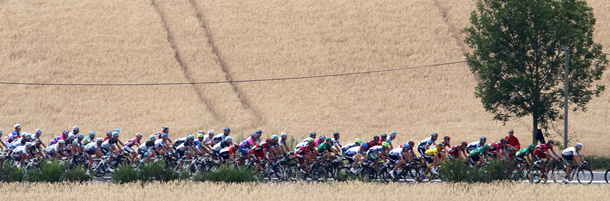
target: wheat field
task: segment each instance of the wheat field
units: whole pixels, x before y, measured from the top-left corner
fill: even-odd
[[[127,184],[123,185],[98,183],[74,184],[14,183],[2,184],[0,198],[7,200],[14,199],[16,195],[27,200],[43,198],[69,200],[96,199],[111,200],[193,200],[234,200],[241,199],[245,196],[252,198],[268,200],[351,200],[359,198],[369,198],[373,196],[381,196],[386,199],[397,200],[444,199],[450,198],[454,200],[488,200],[492,198],[497,198],[509,200],[535,200],[539,199],[548,200],[607,200],[608,185],[536,185],[517,183],[467,184],[458,183],[454,184],[447,183],[403,184],[394,183],[386,185],[367,183],[338,183],[328,184],[320,183],[316,184],[308,183],[258,184],[225,184],[207,183],[175,182],[164,184],[156,183],[147,185],[143,187],[138,184]],[[241,196],[235,198],[236,194]]]
[[[424,65],[464,60],[463,53],[469,51],[459,30],[468,25],[469,14],[474,8],[475,0],[423,0],[401,1],[377,0],[289,0],[240,1],[236,0],[108,0],[104,1],[84,0],[33,0],[29,1],[3,0],[0,4],[0,74],[3,82],[81,83],[142,83],[222,81],[331,74]],[[269,134],[285,131],[300,138],[312,131],[327,135],[335,131],[340,131],[344,142],[358,138],[367,138],[394,130],[398,132],[397,142],[423,139],[433,132],[452,136],[453,141],[473,141],[483,135],[495,141],[504,136],[509,128],[513,128],[523,144],[530,141],[531,119],[527,117],[503,124],[492,120],[492,115],[485,112],[474,93],[476,79],[465,64],[452,65],[381,73],[327,78],[243,83],[199,85],[141,86],[40,86],[0,85],[0,129],[7,133],[18,122],[26,133],[40,127],[45,138],[50,139],[62,130],[77,125],[84,131],[103,131],[118,127],[129,136],[138,131],[149,135],[160,130],[160,126],[169,126],[172,136],[184,135],[189,132],[230,127],[237,133],[246,133],[258,128]],[[609,137],[610,92],[606,92],[589,103],[589,112],[570,112],[570,134],[585,145],[584,154],[607,154],[610,147],[597,143],[600,138]],[[604,0],[589,0],[597,19],[595,38],[609,53],[610,7]],[[610,77],[607,72],[600,83],[610,85]],[[564,124],[557,122],[559,129]]]

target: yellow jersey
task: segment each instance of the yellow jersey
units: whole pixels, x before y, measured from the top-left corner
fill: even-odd
[[[424,154],[431,156],[439,155],[441,153],[441,149],[439,148],[437,147],[439,146],[434,146],[436,147],[430,148],[424,152],[426,153]]]

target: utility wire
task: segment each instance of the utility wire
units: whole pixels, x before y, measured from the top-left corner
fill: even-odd
[[[195,82],[177,82],[155,83],[45,83],[23,82],[0,82],[0,84],[5,85],[22,85],[45,86],[148,86],[171,85],[200,85],[211,84],[234,83],[264,82],[273,81],[291,80],[310,79],[318,78],[335,77],[368,74],[407,70],[441,66],[458,64],[462,63],[466,63],[468,61],[453,61],[455,62],[450,62],[416,66],[387,69],[367,71],[344,73],[333,74],[319,75],[305,76],[291,77],[269,78],[256,79],[238,80],[217,81]]]

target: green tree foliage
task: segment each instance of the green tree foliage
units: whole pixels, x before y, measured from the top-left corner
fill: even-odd
[[[562,118],[563,100],[564,55],[560,48],[570,47],[569,97],[570,107],[576,110],[586,111],[586,105],[593,96],[598,96],[604,89],[603,85],[594,85],[595,80],[600,80],[608,62],[600,44],[593,41],[594,26],[596,21],[591,8],[583,0],[478,0],[477,9],[471,13],[471,25],[463,30],[466,34],[465,41],[473,51],[465,54],[472,72],[477,74],[480,80],[475,93],[487,111],[495,114],[494,119],[505,122],[512,118],[531,115],[533,119],[533,132],[535,133],[539,125],[545,128],[553,121]]]

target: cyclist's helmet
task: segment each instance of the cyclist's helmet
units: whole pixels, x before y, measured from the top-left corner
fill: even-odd
[[[486,137],[480,137],[480,140],[485,142],[486,141]]]
[[[361,148],[367,149],[368,148],[368,144],[366,143],[362,143],[360,144]]]
[[[491,147],[487,144],[483,146],[483,150],[489,150],[490,148]]]
[[[40,134],[43,132],[39,129],[35,129],[35,134]]]
[[[198,134],[205,134],[205,132],[201,130],[200,131],[199,129]]]
[[[451,138],[448,136],[444,136],[444,140],[446,141],[450,141]]]
[[[272,134],[271,139],[279,139],[279,136],[277,135],[273,135]]]
[[[332,142],[332,139],[330,138],[326,138],[326,140],[324,141],[328,142]]]
[[[361,144],[362,143],[361,139],[357,139],[359,138],[355,139],[355,143]]]
[[[501,138],[500,143],[502,144],[506,144],[506,140],[503,138]]]
[[[150,135],[149,138],[151,140],[156,140],[156,136],[154,135]],[[100,139],[102,138],[97,138]]]
[[[255,133],[260,136],[262,133],[262,131],[260,130],[256,130]]]
[[[464,142],[461,142],[461,146],[463,147],[467,147],[468,143],[466,141],[462,141]]]
[[[200,133],[196,136],[199,138],[203,138],[204,136],[204,134],[202,133]]]
[[[162,127],[162,131],[168,131],[168,127],[164,126]]]
[[[99,142],[103,142],[104,141],[103,138],[97,138],[96,141]],[[153,135],[153,137],[154,137],[154,136]]]
[[[400,146],[405,149],[409,149],[411,147],[406,143]]]
[[[78,131],[81,129],[77,126],[74,126],[73,129],[74,131]]]
[[[312,138],[315,138],[316,137],[316,133],[314,132],[312,132],[308,135]]]
[[[113,132],[112,135],[113,137],[118,136],[119,136],[119,133],[117,132]]]
[[[413,147],[414,145],[414,141],[410,141],[408,142],[409,146],[409,147]]]
[[[308,138],[308,142],[313,142],[314,140],[314,138],[310,138],[312,137]]]
[[[192,140],[194,140],[194,136],[193,135],[189,135],[188,134],[187,139]]]
[[[85,137],[84,136],[83,134],[79,134],[78,133],[77,138],[81,139]]]
[[[142,134],[140,133],[136,133],[136,137],[142,137]]]
[[[341,134],[339,132],[335,132],[334,131],[333,136],[337,136]]]
[[[89,134],[89,136],[95,136],[96,134],[96,132],[94,131],[90,131]]]
[[[382,142],[382,146],[385,147],[389,147],[389,143],[387,142]]]
[[[215,134],[215,131],[214,130],[210,130],[209,129],[208,134]]]
[[[280,135],[280,136],[285,137],[287,137],[287,133],[286,132],[282,132]]]
[[[390,134],[392,136],[396,136],[397,135],[396,131],[391,131]]]
[[[528,149],[530,150],[534,150],[535,149],[535,145],[533,144],[529,144]]]
[[[112,135],[112,131],[108,131],[107,130],[106,135],[111,136]]]
[[[226,132],[230,132],[230,128],[226,127],[228,128],[224,128],[223,131]]]
[[[387,134],[381,134],[381,136],[379,137],[383,138],[387,138]]]
[[[250,133],[251,137],[256,137],[258,135],[255,133],[251,133],[251,135]]]
[[[554,140],[548,140],[547,143],[547,145],[553,145],[555,143]]]
[[[226,136],[225,141],[232,142],[232,137],[227,137]]]
[[[14,128],[21,128],[21,125],[20,124],[16,124],[15,123]]]
[[[431,136],[433,138],[437,138],[438,136],[438,134],[436,133],[432,133]]]
[[[116,128],[112,130],[114,131],[112,132],[116,132],[120,133],[120,129]]]
[[[58,144],[65,144],[65,141],[63,140],[58,140]]]
[[[580,148],[581,150],[582,146],[582,143],[576,143],[575,148]]]
[[[377,141],[381,138],[378,136],[374,136],[373,140],[376,141]]]
[[[435,148],[440,149],[444,147],[444,143],[440,143],[435,146],[437,147]]]
[[[25,133],[27,134],[24,134],[24,137],[27,139],[29,139],[33,136],[29,133]]]
[[[69,132],[68,131],[64,129],[63,131],[62,129],[62,134],[67,135]]]
[[[319,139],[323,141],[327,139],[326,136],[322,135],[321,136],[320,134]]]

